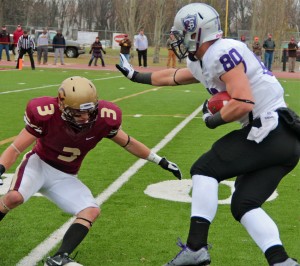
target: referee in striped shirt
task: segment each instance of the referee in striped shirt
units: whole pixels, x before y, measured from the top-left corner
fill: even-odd
[[[35,66],[33,56],[34,51],[35,47],[35,44],[31,36],[29,36],[27,31],[25,30],[23,33],[22,37],[21,35],[20,37],[17,44],[17,48],[19,52],[19,57],[18,57],[16,69],[20,68],[19,67],[19,60],[23,58],[23,55],[28,54],[30,59],[31,65],[32,70],[35,70]]]

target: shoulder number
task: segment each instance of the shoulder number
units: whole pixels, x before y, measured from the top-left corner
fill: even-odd
[[[51,104],[49,105],[41,106],[37,106],[37,111],[40,116],[53,115],[55,111],[54,106],[55,105]]]
[[[106,108],[102,108],[100,112],[100,117],[103,118],[107,117],[108,118],[112,118],[113,120],[117,120],[117,114],[115,110]]]

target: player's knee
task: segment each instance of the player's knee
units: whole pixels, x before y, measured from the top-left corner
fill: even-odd
[[[21,205],[24,201],[24,199],[22,195],[17,191],[11,190],[13,191],[10,191],[1,199],[2,203],[6,209],[10,210],[17,207],[17,206]]]
[[[89,213],[90,211],[90,215],[94,218],[93,220],[95,221],[99,216],[101,212],[100,208],[90,208]]]
[[[248,199],[241,197],[240,197],[237,195],[233,194],[231,202],[231,212],[234,218],[236,219],[239,223],[244,214],[253,209],[260,207],[258,203]]]
[[[199,163],[195,162],[190,169],[190,174],[191,176],[196,175],[207,175]]]
[[[201,175],[213,177],[215,176],[215,173],[212,171],[211,171],[209,166],[205,167],[204,165],[206,164],[199,163],[199,161],[198,161],[196,162],[192,165],[192,166],[190,170],[190,175],[192,176],[197,175]]]

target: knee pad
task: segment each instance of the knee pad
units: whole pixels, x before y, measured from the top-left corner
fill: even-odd
[[[190,174],[191,176],[195,175],[199,175],[212,176],[212,175],[208,169],[207,168],[209,167],[204,167],[205,164],[206,166],[205,159],[202,158],[204,157],[201,157],[195,162],[194,163],[190,169]]]
[[[207,161],[206,157],[201,157],[194,163],[190,169],[190,175],[192,176],[197,175],[201,175],[213,177],[219,182],[222,180],[218,180],[218,176],[212,167]]]
[[[231,212],[234,218],[236,219],[239,223],[244,214],[253,209],[259,208],[260,206],[260,204],[252,200],[244,198],[243,197],[239,195],[234,193],[232,197],[231,204]]]

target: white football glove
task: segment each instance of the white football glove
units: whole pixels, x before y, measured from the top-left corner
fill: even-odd
[[[130,65],[126,58],[123,54],[120,54],[120,59],[122,63],[122,65],[116,64],[116,68],[120,71],[121,71],[124,76],[131,80],[134,80],[135,76],[138,72],[137,72],[133,69],[132,65]]]

